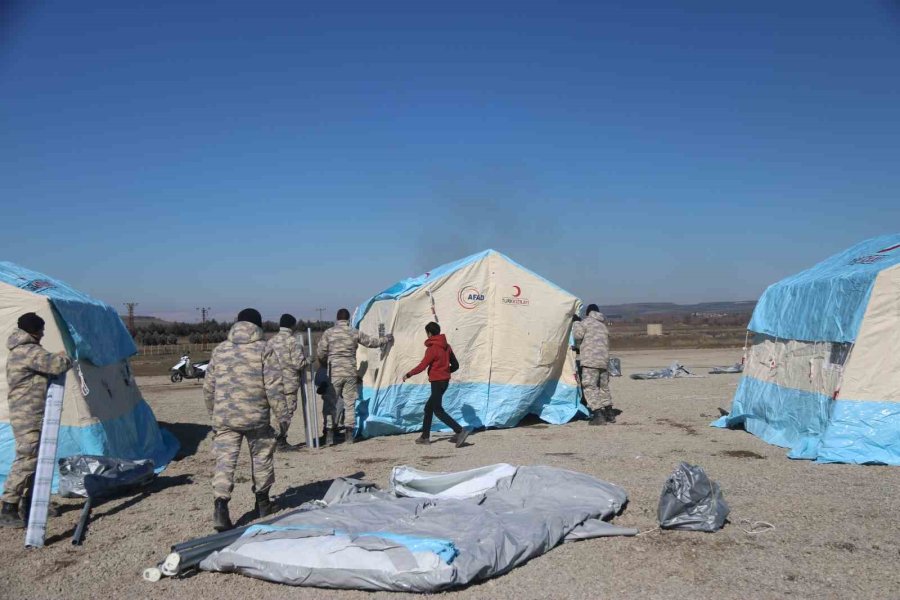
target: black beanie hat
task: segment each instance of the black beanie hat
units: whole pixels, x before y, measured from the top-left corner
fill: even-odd
[[[262,319],[260,313],[255,309],[251,308],[247,308],[239,312],[237,317],[237,321],[244,321],[252,323],[262,328]]]
[[[599,307],[595,304],[589,304],[587,308],[585,314],[589,314],[592,312],[600,312]]]
[[[45,325],[45,321],[35,313],[31,312],[21,315],[18,319],[17,324],[18,328],[32,335],[36,334],[43,330]]]
[[[281,316],[279,326],[287,328],[293,328],[297,322],[296,318],[291,315],[286,313]]]

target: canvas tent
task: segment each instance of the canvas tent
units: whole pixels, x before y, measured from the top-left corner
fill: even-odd
[[[743,426],[750,432],[773,444],[790,448],[789,457],[823,462],[866,463],[900,465],[900,233],[867,240],[810,268],[770,286],[760,298],[748,328],[754,334],[743,375],[733,401],[731,413],[713,424],[722,427]]]
[[[430,389],[425,373],[402,385],[402,376],[419,362],[424,354],[425,324],[437,319],[461,365],[444,397],[444,408],[465,427],[512,427],[529,413],[553,424],[569,422],[581,408],[574,356],[570,348],[571,317],[582,306],[579,299],[492,249],[487,250],[398,283],[363,303],[354,314],[354,325],[367,334],[393,333],[396,342],[386,350],[360,347],[358,357],[363,377],[362,397],[357,406],[357,422],[364,437],[417,431],[421,426],[423,411]],[[435,430],[445,426],[435,419]]]
[[[0,262],[0,364],[5,366],[8,354],[5,341],[16,328],[18,317],[27,312],[36,312],[46,323],[42,346],[53,352],[65,350],[79,365],[67,375],[59,436],[57,457],[88,454],[130,459],[152,459],[159,471],[174,457],[179,445],[174,436],[159,427],[151,409],[143,399],[130,370],[128,358],[137,351],[132,339],[115,310],[58,280],[8,262]],[[6,375],[0,377],[0,486],[5,480],[14,456],[14,439],[9,422]],[[58,471],[54,476],[53,490],[56,491]]]

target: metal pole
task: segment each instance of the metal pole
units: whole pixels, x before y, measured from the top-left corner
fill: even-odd
[[[81,545],[84,539],[85,529],[89,520],[92,506],[92,499],[89,495],[85,502],[75,531],[73,535],[72,542],[73,545]]]
[[[314,429],[315,448],[319,448],[318,423],[318,414],[314,380],[315,374],[313,368],[312,358],[313,354],[312,331],[311,327],[308,327],[308,343],[310,360],[308,365],[310,374],[308,383],[309,393],[309,403],[311,407],[312,421]]]
[[[316,433],[312,430],[312,426],[309,411],[308,392],[306,379],[303,373],[301,375],[300,398],[302,406],[304,418],[304,424],[306,447],[309,448],[313,448],[313,437]]]

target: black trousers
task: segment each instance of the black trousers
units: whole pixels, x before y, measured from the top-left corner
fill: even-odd
[[[431,383],[431,394],[425,406],[424,414],[423,427],[421,436],[425,438],[430,437],[431,428],[433,416],[435,416],[441,421],[450,427],[457,434],[463,429],[442,407],[442,398],[448,387],[450,381],[435,381]]]

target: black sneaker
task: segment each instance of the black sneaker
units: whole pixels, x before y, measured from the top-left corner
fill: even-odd
[[[470,433],[469,429],[464,428],[454,436],[453,435],[456,448],[460,448],[464,445],[466,440]]]
[[[426,437],[421,437],[421,436],[415,439],[416,444],[428,445],[431,443],[430,438]]]

